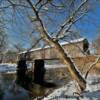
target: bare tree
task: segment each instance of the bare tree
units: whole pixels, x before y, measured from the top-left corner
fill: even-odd
[[[71,74],[72,78],[76,80],[78,83],[81,91],[83,91],[86,87],[86,82],[82,76],[77,69],[76,66],[71,58],[66,51],[66,54],[64,50],[62,47],[61,47],[56,37],[56,39],[51,38],[49,34],[46,29],[46,28],[43,23],[42,19],[40,17],[39,13],[34,5],[33,5],[31,0],[27,0],[27,1],[33,10],[36,16],[38,23],[39,24],[38,29],[40,32],[42,37],[48,42],[52,45],[56,46],[55,47],[59,52],[59,54],[61,58],[66,65],[68,65],[68,68]],[[65,34],[63,32],[66,25],[68,27],[66,31],[68,31],[73,24],[76,20],[76,18],[74,21],[75,15],[76,17],[77,11],[78,13],[82,6],[84,6],[87,2],[87,0],[83,2],[80,4],[80,5],[73,13],[70,17],[71,18],[69,18],[65,21],[63,25],[60,26],[62,27],[58,30],[57,37],[61,35],[59,34],[63,34],[61,33]]]
[[[7,35],[4,33],[3,32],[1,29],[0,32],[1,30],[0,35],[0,62],[2,62],[4,54],[6,50],[7,46]]]
[[[7,36],[1,29],[0,32],[0,52],[4,52],[6,50],[7,42]]]
[[[87,70],[85,75],[85,79],[87,79],[89,73],[93,68],[99,61],[100,59],[100,54],[97,59],[94,61],[96,62],[94,62],[90,65],[88,70]]]
[[[100,36],[96,37],[96,39],[92,42],[92,46],[94,50],[95,48],[95,53],[98,54],[100,54]]]
[[[37,6],[37,5],[38,4],[34,5],[31,0],[27,0],[27,1],[33,10],[35,14],[36,18],[35,20],[37,20],[38,25],[38,29],[41,34],[41,37],[51,44],[51,45],[55,45],[54,46],[59,52],[59,54],[61,58],[66,65],[68,65],[68,70],[69,70],[72,77],[72,78],[78,82],[80,89],[82,92],[86,87],[86,82],[85,80],[77,69],[76,66],[71,58],[68,54],[68,53],[64,51],[64,50],[59,43],[59,39],[60,37],[64,37],[67,32],[67,35],[69,31],[74,23],[75,23],[85,15],[88,11],[88,6],[89,0],[82,0],[78,7],[73,11],[72,11],[70,16],[69,14],[69,16],[60,27],[56,33],[56,38],[51,37],[49,32],[48,32],[46,27],[44,23],[42,18],[41,17],[39,13],[41,7],[42,9],[42,6],[44,6],[42,3],[40,7],[38,11]],[[51,1],[52,3],[52,0],[48,1],[50,0],[48,0],[43,4],[47,5],[49,1],[52,5]],[[73,3],[73,7],[75,2],[74,0],[71,2],[71,6]],[[37,3],[41,3],[43,2],[41,1]],[[47,7],[46,9],[48,9]]]
[[[23,46],[23,45],[20,44],[22,43],[18,43],[14,45],[15,48],[18,53],[24,51],[25,50]]]
[[[7,36],[5,28],[5,22],[2,16],[3,16],[3,12],[1,10],[0,12],[0,53],[4,51],[5,51],[7,44],[6,46],[7,42]]]
[[[74,30],[73,28],[75,24],[87,14],[90,9],[91,11],[91,4],[97,2],[97,0],[92,0],[94,1],[88,0],[59,0],[59,2],[57,2],[54,0],[20,0],[9,0],[5,1],[7,2],[5,6],[3,7],[1,7],[1,9],[5,9],[10,7],[10,11],[13,8],[15,11],[15,7],[18,11],[20,9],[21,12],[25,11],[24,13],[24,17],[22,18],[21,16],[21,20],[23,20],[25,17],[26,16],[30,19],[32,26],[32,28],[36,30],[35,36],[37,34],[39,34],[40,37],[39,40],[41,39],[45,41],[51,45],[53,45],[59,52],[60,58],[66,65],[72,77],[72,79],[76,80],[79,86],[81,91],[83,91],[86,87],[86,82],[77,68],[77,67],[71,58],[69,54],[65,51],[64,50],[60,44],[60,39],[62,39],[64,38]]]

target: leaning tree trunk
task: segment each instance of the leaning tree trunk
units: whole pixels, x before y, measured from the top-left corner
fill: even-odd
[[[48,34],[49,34],[46,29],[38,13],[38,12],[35,7],[32,3],[31,0],[27,0],[27,1],[33,10],[35,14],[38,21],[39,26],[38,27],[39,32],[40,30],[41,36],[45,41],[46,41],[52,45],[54,45],[54,47],[58,50],[60,57],[64,62],[67,66],[70,73],[73,79],[76,80],[79,86],[81,91],[83,91],[86,87],[86,81],[85,80],[79,72],[76,67],[73,61],[72,60],[64,50],[58,42],[58,41],[55,40],[51,38]]]
[[[60,56],[61,60],[63,60],[65,64],[66,64],[69,71],[71,75],[72,79],[76,80],[79,86],[81,91],[83,91],[86,87],[86,82],[84,78],[83,78],[81,74],[78,70],[77,67],[73,61],[70,56],[68,56],[67,52],[64,51],[64,50],[58,42],[53,42],[54,45],[58,51]]]

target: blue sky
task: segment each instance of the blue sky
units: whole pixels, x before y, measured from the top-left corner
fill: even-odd
[[[94,11],[89,13],[86,17],[86,21],[85,21],[79,25],[77,26],[82,28],[80,29],[83,29],[82,34],[82,35],[87,37],[90,41],[97,37],[98,36],[100,36],[100,6],[98,7],[94,10]],[[85,32],[84,33],[84,31],[85,31]]]
[[[26,16],[25,18],[27,11],[25,13],[24,10],[23,9],[20,11],[23,11],[23,12],[21,12],[17,9],[16,11],[16,15],[13,19],[16,23],[16,24],[14,23],[13,25],[13,22],[9,24],[8,22],[7,26],[8,28],[7,32],[9,36],[9,39],[10,43],[14,44],[18,43],[22,43],[26,47],[29,45],[30,41],[28,37],[24,35],[24,38],[22,33],[28,33],[32,31],[33,29],[32,30],[33,26],[31,22],[30,24],[30,22]],[[84,18],[77,22],[74,26],[75,27],[77,31],[79,31],[82,36],[87,38],[90,42],[91,41],[95,38],[96,38],[96,36],[100,35],[99,30],[100,32],[100,8],[98,5],[94,10],[88,13]],[[59,28],[59,23],[62,23],[66,17],[67,13],[62,11],[60,14],[53,14],[49,15],[51,14],[48,15],[52,16],[53,20],[54,19],[56,20],[51,24],[47,24],[46,26],[50,27],[47,29],[51,32],[53,32]],[[45,17],[43,17],[45,21],[46,20],[48,23],[48,19]],[[11,11],[7,11],[9,12],[5,12],[8,13]],[[7,13],[7,16],[6,17],[9,15]],[[13,14],[12,12],[11,14]],[[37,34],[36,32],[35,34]]]

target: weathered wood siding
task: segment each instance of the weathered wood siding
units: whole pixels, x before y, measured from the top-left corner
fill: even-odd
[[[34,51],[32,51],[30,52],[30,56],[32,60],[37,59],[50,59],[59,58],[59,52],[53,47],[47,47],[49,48],[38,49]],[[66,53],[67,51],[70,56],[71,54],[71,58],[72,56],[73,58],[83,56],[82,49],[83,51],[83,41],[76,43],[66,44],[62,46]]]

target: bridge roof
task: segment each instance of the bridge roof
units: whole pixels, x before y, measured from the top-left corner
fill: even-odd
[[[59,43],[62,45],[72,44],[73,43],[77,43],[85,40],[87,38],[78,38],[80,39],[76,39],[69,41],[65,42],[67,41],[63,42]],[[40,48],[34,48],[29,51],[31,52],[38,51],[39,50],[49,48],[50,48],[54,46],[45,46],[44,48],[38,47]],[[22,52],[18,53],[21,54],[28,52],[26,51],[24,51]]]

